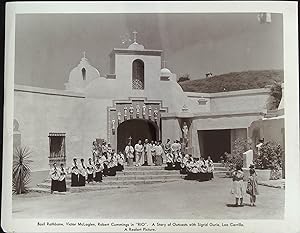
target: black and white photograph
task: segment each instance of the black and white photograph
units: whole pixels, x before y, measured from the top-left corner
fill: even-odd
[[[7,29],[6,38],[12,40],[6,44],[6,59],[13,61],[5,76],[6,88],[9,92],[9,109],[12,113],[5,115],[4,127],[8,129],[6,149],[11,154],[4,164],[9,174],[6,181],[9,192],[11,221],[18,220],[25,222],[34,219],[34,231],[56,231],[65,227],[78,231],[133,231],[137,232],[204,231],[232,232],[242,230],[247,232],[244,221],[273,221],[278,224],[289,216],[287,206],[299,203],[297,199],[289,198],[288,193],[299,193],[299,187],[293,186],[299,174],[298,132],[293,134],[290,130],[298,130],[297,109],[298,93],[293,93],[293,86],[298,86],[297,68],[285,64],[295,56],[287,57],[285,22],[293,21],[285,13],[265,7],[238,11],[203,10],[195,3],[187,4],[189,11],[167,10],[167,4],[152,2],[154,10],[146,13],[141,9],[151,6],[151,2],[111,3],[111,8],[91,3],[86,5],[92,12],[79,12],[68,12],[68,7],[77,3],[54,4],[48,13],[43,7],[48,4],[40,2],[32,6],[24,4],[25,12],[13,14],[13,34]],[[119,219],[118,223],[103,223],[108,219]],[[77,228],[89,225],[83,221],[95,220],[88,228]],[[218,8],[222,2],[214,2],[209,6]],[[143,220],[141,224],[130,222],[137,219]],[[18,12],[18,3],[14,4],[15,9],[10,12]],[[192,223],[184,220],[197,220],[191,229]],[[295,118],[286,118],[294,111]],[[34,13],[26,13],[31,8]]]

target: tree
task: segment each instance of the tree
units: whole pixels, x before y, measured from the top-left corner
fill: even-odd
[[[178,78],[178,84],[180,82],[189,81],[190,79],[190,74],[186,73],[186,74],[180,76],[179,80]]]
[[[225,153],[226,158],[226,162],[225,166],[228,170],[229,175],[231,175],[232,171],[234,171],[237,165],[243,167],[243,153],[249,150],[250,146],[249,141],[248,143],[247,139],[237,138],[234,142],[233,144],[232,151],[231,153]]]

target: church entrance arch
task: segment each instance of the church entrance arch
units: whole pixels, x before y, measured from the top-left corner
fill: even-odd
[[[131,139],[132,146],[133,146],[139,141],[137,140],[142,140],[143,143],[146,138],[150,141],[154,141],[159,139],[159,131],[158,127],[153,121],[144,119],[132,119],[123,122],[118,126],[117,131],[117,150],[120,151],[124,151],[125,148],[128,143],[130,137]]]

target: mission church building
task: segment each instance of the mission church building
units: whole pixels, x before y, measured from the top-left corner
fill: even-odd
[[[104,75],[92,65],[95,61],[89,61],[85,53],[76,67],[71,70],[68,80],[65,84],[65,90],[58,90],[19,85],[15,85],[14,96],[14,146],[20,145],[29,147],[32,152],[32,170],[44,170],[49,169],[49,161],[66,161],[67,166],[71,165],[73,157],[88,159],[92,154],[92,144],[95,139],[107,141],[117,151],[123,151],[130,137],[134,145],[139,139],[161,140],[164,144],[169,137],[172,141],[187,139],[187,151],[195,157],[210,155],[215,162],[219,161],[221,155],[231,151],[233,143],[237,138],[251,139],[254,146],[261,137],[265,137],[260,129],[252,129],[251,124],[264,118],[270,91],[268,88],[216,93],[204,93],[184,92],[178,83],[176,75],[166,68],[166,63],[162,61],[162,50],[146,49],[143,45],[138,43],[134,33],[134,42],[127,48],[114,48],[110,55],[110,74]],[[283,124],[277,129],[282,130]]]

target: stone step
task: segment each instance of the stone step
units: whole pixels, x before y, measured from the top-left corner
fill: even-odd
[[[139,170],[143,170],[147,171],[152,170],[164,170],[165,165],[163,166],[137,166],[139,167],[135,166],[124,166],[124,171]]]
[[[116,176],[128,176],[132,175],[139,176],[146,176],[163,175],[173,175],[180,174],[180,171],[178,170],[125,170],[123,171],[118,171],[116,174]],[[214,172],[225,171],[223,172],[227,171],[226,168],[222,167],[217,167]],[[71,175],[67,175],[66,180],[71,180]],[[50,180],[50,177],[48,177],[47,180]],[[104,175],[103,178],[105,178]]]
[[[131,185],[124,185],[120,184],[114,185],[107,185],[109,184],[101,185],[105,183],[97,183],[91,184],[91,183],[89,184],[84,185],[86,186],[76,187],[70,187],[70,185],[67,185],[66,190],[67,188],[67,192],[75,192],[88,191],[88,190],[92,191],[99,190],[103,190],[119,188],[126,188],[130,186]],[[45,182],[37,185],[39,187],[33,188],[32,187],[32,191],[41,192],[46,192],[50,193],[51,184],[49,182]],[[54,193],[62,194],[65,192],[59,193],[61,192],[56,192]]]
[[[144,180],[161,179],[166,179],[181,178],[184,176],[182,175],[178,173],[179,174],[165,174],[147,175],[122,175],[112,176],[104,177],[103,179],[104,183],[106,180],[112,181],[110,180]]]
[[[146,181],[151,180],[163,180],[176,179],[180,179],[184,178],[185,175],[182,175],[178,173],[179,174],[171,175],[157,175],[149,176],[141,175],[137,176],[135,175],[113,176],[109,176],[103,177],[103,181],[101,183],[105,183],[115,181],[123,181],[127,182],[138,180],[142,180]],[[44,183],[51,184],[51,179],[46,179],[42,184]],[[85,184],[91,185],[95,185],[100,184],[100,183],[92,182],[91,183],[87,183]],[[69,187],[71,184],[71,180],[67,179],[66,182],[66,183]]]
[[[136,175],[143,175],[147,176],[158,175],[164,175],[175,174],[179,174],[179,171],[177,170],[169,170],[171,171],[163,170],[151,170],[147,171],[143,170],[135,170],[127,171],[129,170],[125,170],[121,172],[117,172],[118,177],[119,176]]]
[[[83,187],[99,187],[101,188],[103,186],[117,186],[132,185],[147,184],[163,182],[166,182],[178,180],[182,180],[184,178],[179,176],[180,177],[174,177],[167,179],[144,179],[124,180],[104,180],[100,183],[90,183]],[[50,190],[51,183],[46,181],[44,182],[37,185],[37,186],[41,188],[49,188]],[[67,188],[73,189],[74,188],[82,188],[80,187],[70,187],[70,183],[68,181],[67,184]]]

